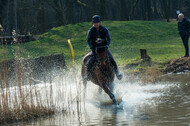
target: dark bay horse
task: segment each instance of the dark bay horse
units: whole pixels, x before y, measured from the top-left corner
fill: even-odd
[[[113,88],[113,84],[112,86],[115,76],[115,74],[112,66],[109,59],[108,55],[108,51],[106,47],[104,46],[102,47],[100,47],[96,48],[96,53],[95,57],[96,61],[94,65],[94,66],[89,74],[89,78],[88,79],[95,84],[101,87],[109,96],[115,104],[119,104],[118,103],[115,98],[114,94],[112,92]],[[90,57],[91,53],[91,52],[84,57],[82,65],[81,74],[83,79],[83,83],[85,87],[87,83],[87,80],[84,79],[85,76],[87,71],[85,66]]]

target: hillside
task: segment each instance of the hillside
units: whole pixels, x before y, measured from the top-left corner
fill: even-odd
[[[133,59],[135,59],[140,56],[139,49],[143,48],[147,49],[148,53],[153,61],[160,61],[158,62],[169,60],[173,58],[176,58],[183,55],[184,51],[181,40],[177,33],[177,26],[176,22],[170,22],[170,23],[162,21],[103,21],[102,25],[107,27],[110,31],[111,39],[110,49],[117,62],[121,65],[127,63]],[[53,28],[48,32],[40,36],[39,40],[34,41],[17,45],[10,45],[0,48],[0,61],[4,60],[18,58],[30,58],[49,55],[54,54],[64,53],[66,58],[67,62],[69,61],[70,53],[69,47],[67,43],[67,39],[71,39],[72,44],[74,49],[75,57],[75,63],[81,63],[82,56],[86,54],[89,50],[86,40],[87,31],[92,26],[91,22],[78,23],[78,24],[62,26],[61,27]]]

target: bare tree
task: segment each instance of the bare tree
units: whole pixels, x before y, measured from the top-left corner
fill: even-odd
[[[167,20],[168,23],[170,20],[170,10],[171,4],[171,0],[160,0],[161,6],[163,10],[164,16],[165,14],[165,17]]]
[[[129,14],[129,19],[132,20],[134,19],[135,12],[135,8],[136,9],[139,2],[139,0],[135,0],[132,4],[131,7],[130,16]]]
[[[151,6],[151,0],[144,0],[144,14],[145,12],[144,16],[144,20],[151,20],[151,11],[152,13]]]

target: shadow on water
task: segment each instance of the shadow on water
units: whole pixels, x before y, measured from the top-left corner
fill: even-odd
[[[164,126],[173,125],[189,125],[190,121],[190,89],[189,91],[190,85],[189,81],[190,75],[189,73],[184,74],[180,74],[166,75],[162,77],[160,82],[153,84],[142,84],[141,82],[129,83],[126,76],[122,81],[115,80],[115,84],[114,93],[116,97],[120,102],[120,105],[117,106],[112,104],[112,102],[108,96],[103,92],[98,94],[98,87],[95,85],[89,82],[87,86],[86,92],[84,92],[84,88],[80,81],[80,70],[72,70],[69,72],[64,72],[58,76],[53,79],[52,87],[53,91],[52,97],[54,98],[54,103],[57,108],[57,111],[55,115],[46,119],[42,118],[36,121],[28,123],[22,123],[16,124],[21,126],[28,125],[119,125],[160,125]],[[43,82],[41,85],[44,86]]]

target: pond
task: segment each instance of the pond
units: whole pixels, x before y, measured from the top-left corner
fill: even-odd
[[[102,93],[97,92],[99,87],[89,82],[86,89],[86,94],[84,88],[80,81],[80,75],[75,72],[68,74],[62,78],[62,76],[58,77],[60,79],[55,79],[53,83],[53,99],[55,102],[58,109],[55,115],[47,118],[42,118],[34,121],[21,123],[16,123],[16,125],[24,126],[33,125],[74,125],[86,125],[90,126],[101,125],[113,125],[117,126],[126,125],[134,126],[141,125],[151,126],[155,125],[166,126],[172,125],[181,126],[190,126],[190,73],[172,74],[165,75],[161,77],[161,81],[153,84],[143,84],[137,80],[135,83],[129,82],[127,76],[121,81],[115,80],[115,86],[114,93],[117,99],[120,103],[118,106],[114,105],[107,95],[102,91]],[[65,94],[63,98],[61,94]],[[38,85],[44,85],[43,83]]]

